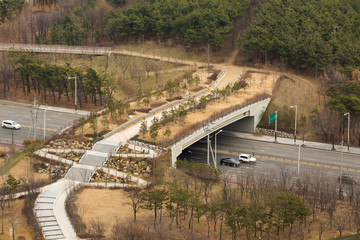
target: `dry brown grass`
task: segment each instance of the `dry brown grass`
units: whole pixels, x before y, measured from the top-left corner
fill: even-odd
[[[18,221],[16,226],[15,229],[15,235],[16,239],[21,236],[25,237],[25,239],[34,239],[34,233],[31,227],[27,223],[26,219],[22,213],[22,210],[24,206],[24,201],[25,200],[21,199],[19,200],[15,200],[11,201],[11,204],[9,209],[6,203],[5,209],[4,220],[4,234],[0,235],[1,239],[4,240],[10,240],[14,239],[9,235],[9,231],[12,221],[13,223],[16,219]]]
[[[160,101],[162,100],[158,101],[157,101],[151,104],[152,109],[153,108],[156,108],[166,104],[168,102],[164,101]]]
[[[277,91],[274,91],[273,99],[271,103],[268,108],[270,112],[282,109],[283,105],[285,104],[289,106],[292,105],[298,105],[298,117],[302,114],[308,117],[312,109],[319,106],[318,96],[316,88],[314,84],[307,80],[300,78],[295,78],[292,76],[282,75],[279,79],[274,88]]]
[[[108,226],[106,236],[110,237],[111,228],[117,220],[122,225],[133,222],[133,215],[130,203],[130,199],[126,197],[121,189],[109,190],[111,189],[85,189],[79,196],[75,203],[78,208],[78,212],[88,229],[92,220],[98,220],[102,221]],[[189,234],[187,231],[187,221],[183,221],[183,230],[181,233],[174,223],[171,231],[167,230],[170,223],[165,210],[163,212],[163,222],[157,227],[173,237],[180,239],[184,239],[184,234]],[[145,209],[140,209],[137,216],[137,223],[152,231],[153,217],[153,212]],[[207,226],[205,218],[201,216],[200,222],[194,221],[194,230],[198,236],[207,236]],[[322,235],[322,239],[330,239],[338,236],[337,230],[333,227],[331,231],[326,224],[324,233]],[[311,240],[317,240],[318,236],[319,222],[316,222],[311,225],[311,236],[307,235],[306,239]],[[338,202],[339,207],[334,215],[338,215],[346,212],[346,206],[342,203]],[[182,173],[177,174],[172,171],[178,171],[173,169],[168,178],[172,179],[176,178],[184,177]],[[223,239],[231,239],[231,232],[224,226]],[[327,212],[317,212],[317,218],[325,220],[327,223]],[[213,232],[211,223],[211,239],[219,239],[219,232]],[[347,235],[354,234],[354,231],[352,231],[347,228],[343,233],[343,235]],[[287,239],[287,229],[285,232],[281,232],[280,239]],[[240,235],[238,234],[239,239],[245,239],[246,237],[243,230]],[[213,191],[221,191],[221,185],[216,185]],[[299,239],[294,233],[292,239]],[[294,231],[298,230],[296,223],[294,226]],[[276,237],[275,231],[272,235],[273,239]]]
[[[25,158],[18,162],[14,167],[10,169],[9,174],[13,175],[16,179],[21,179],[29,177],[31,175],[37,180],[45,180],[49,179],[49,174],[44,172],[45,173],[42,173],[34,172],[34,170],[32,166],[32,164],[39,164],[42,162],[41,161],[37,159],[32,159],[31,162],[29,157],[25,157]]]

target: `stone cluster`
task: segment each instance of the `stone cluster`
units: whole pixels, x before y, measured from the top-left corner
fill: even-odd
[[[71,145],[71,140],[63,139],[57,139],[55,140],[50,142],[48,146],[50,148],[54,148],[58,149],[62,148],[66,148],[70,149],[72,144],[72,148],[77,149],[91,150],[93,146],[93,143],[91,142],[85,142],[81,141],[73,140]]]
[[[255,133],[264,135],[273,136],[275,135],[275,131],[272,129],[256,128],[255,131]],[[278,131],[277,134],[278,137],[287,138],[294,138],[294,135],[293,134],[280,131]]]
[[[145,153],[145,150],[141,151],[135,150],[128,147],[128,144],[126,144],[121,146],[120,146],[117,152],[119,154],[134,154]]]
[[[153,160],[144,159],[140,160],[136,160],[133,158],[131,158],[111,157],[106,163],[105,165],[106,167],[115,169],[118,171],[126,172],[131,173],[136,176],[147,176],[151,175],[152,171],[152,165],[148,163]]]
[[[124,183],[128,184],[132,181],[130,181],[130,177],[125,178],[121,177],[117,177],[117,176],[110,175],[106,173],[101,169],[98,169],[93,175],[90,181],[93,182],[101,182],[120,183]]]
[[[64,158],[69,160],[73,160],[75,162],[79,162],[84,153],[72,152],[71,151],[67,152],[55,152],[49,151],[49,153],[60,157],[60,158]]]
[[[38,168],[38,172],[41,173],[48,173],[51,179],[59,178],[63,178],[66,174],[69,169],[69,166],[65,165],[58,165],[47,163],[41,163]]]

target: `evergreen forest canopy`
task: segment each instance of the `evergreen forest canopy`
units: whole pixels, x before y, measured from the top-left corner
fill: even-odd
[[[8,19],[12,17],[17,10],[23,5],[24,1],[25,0],[0,0],[0,23],[4,22]]]
[[[304,1],[294,0],[270,0],[267,4],[260,5],[254,22],[239,39],[239,43],[246,52],[261,52],[268,51],[287,60],[292,65],[312,68],[324,66],[329,63],[334,63],[344,67],[348,67],[352,70],[360,66],[360,1],[356,0],[308,0]]]
[[[27,54],[23,54],[16,58],[13,64],[15,71],[19,77],[23,90],[23,94],[29,95],[33,92],[39,94],[42,100],[52,99],[54,104],[58,100],[59,100],[64,96],[69,100],[74,97],[75,81],[75,77],[77,82],[77,88],[79,103],[81,109],[82,104],[90,102],[96,105],[99,102],[101,106],[106,101],[112,97],[114,89],[113,79],[107,75],[101,75],[91,68],[89,68],[84,72],[80,69],[71,67],[69,63],[63,66],[48,63],[43,59],[35,59],[27,56]],[[70,75],[73,78],[69,78]]]
[[[210,44],[217,47],[221,46],[224,38],[231,30],[232,24],[235,20],[241,18],[243,12],[249,4],[249,0],[153,0],[135,0],[132,4],[130,8],[120,9],[114,12],[110,12],[105,23],[105,32],[115,41],[125,39],[142,35],[166,37],[177,37],[186,43],[191,44]]]

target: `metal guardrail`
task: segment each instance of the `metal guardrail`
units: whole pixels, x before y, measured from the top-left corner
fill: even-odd
[[[335,163],[330,163],[320,162],[312,160],[300,159],[300,163],[308,165],[313,165],[317,166],[322,167],[341,169],[341,164]],[[293,162],[298,162],[298,158],[294,157],[290,157],[284,158],[286,157],[280,157],[275,155],[269,154],[261,154],[255,153],[253,154],[259,158],[262,158],[270,160],[282,161]],[[343,164],[342,168],[343,170],[352,171],[359,171],[360,173],[360,167],[350,167]],[[232,151],[232,149],[229,149],[229,152],[232,153],[241,154],[241,152],[237,151]]]

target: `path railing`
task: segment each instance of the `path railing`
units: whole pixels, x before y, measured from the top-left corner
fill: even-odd
[[[249,101],[245,103],[234,106],[225,111],[213,116],[206,120],[209,122],[223,118],[241,109],[257,103],[265,100],[271,97],[269,94],[265,93],[261,95],[256,97],[250,101]],[[199,122],[193,131],[189,132],[184,132],[169,144],[173,146],[182,141],[188,136],[200,131],[204,131],[204,124],[201,122]]]

